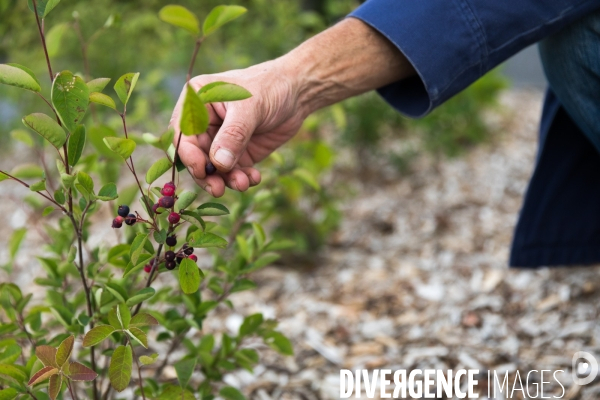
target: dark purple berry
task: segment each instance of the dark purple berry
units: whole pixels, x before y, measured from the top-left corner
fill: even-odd
[[[169,209],[172,208],[175,202],[173,197],[169,196],[165,196],[160,198],[158,203],[161,208]]]
[[[192,254],[191,256],[190,254],[188,258],[193,261],[196,262],[197,262],[198,259],[197,256]]]
[[[176,258],[176,263],[179,264],[181,263],[184,258],[183,256],[179,255]]]
[[[174,261],[176,257],[176,256],[175,252],[171,251],[167,251],[165,254],[165,260],[168,261]]]
[[[167,236],[166,242],[167,246],[173,247],[177,244],[177,240],[175,236],[169,236],[168,238]]]
[[[167,261],[165,265],[168,270],[172,270],[176,267],[177,263],[174,261]]]
[[[206,175],[212,175],[216,173],[217,171],[216,166],[215,168],[214,164],[210,161],[209,160],[205,166],[205,171]]]
[[[162,213],[157,210],[160,208],[160,205],[157,203],[153,205],[152,209],[155,214],[160,214]]]
[[[124,218],[126,218],[128,215],[130,211],[130,210],[129,206],[125,205],[120,205],[118,208],[118,215]]]
[[[194,252],[194,248],[192,247],[187,247],[184,249],[184,253],[187,255],[192,255]]]
[[[171,197],[175,195],[175,190],[173,187],[169,186],[165,186],[161,191],[161,193],[163,196],[167,196]]]
[[[120,216],[118,216],[113,220],[112,224],[112,228],[121,228],[124,221],[124,218]]]
[[[178,223],[180,220],[180,214],[173,212],[171,212],[168,217],[167,220],[168,218],[169,223],[174,224]]]
[[[137,219],[136,215],[132,214],[129,214],[125,219],[125,223],[130,226],[134,225],[137,221]]]

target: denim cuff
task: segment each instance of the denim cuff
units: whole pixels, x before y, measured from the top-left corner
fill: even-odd
[[[378,31],[392,42],[404,55],[416,70],[417,76],[400,81],[378,89],[379,93],[398,111],[410,117],[421,117],[426,115],[439,105],[465,88],[483,74],[481,62],[485,47],[483,35],[478,29],[476,19],[461,0],[429,0],[425,1],[369,0],[348,16],[358,18]]]

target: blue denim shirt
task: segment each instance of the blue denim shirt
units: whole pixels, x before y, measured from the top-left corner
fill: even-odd
[[[480,0],[369,0],[350,15],[363,21],[376,29],[394,43],[414,66],[417,76],[380,88],[379,93],[396,109],[411,117],[422,117],[472,83],[484,74],[522,49],[560,30],[569,24],[600,8],[600,0],[506,0],[502,1]],[[565,111],[556,96],[549,90],[545,102],[540,131],[540,148],[535,170],[528,188],[515,233],[510,259],[510,266],[530,267],[596,263],[600,261],[600,154]]]

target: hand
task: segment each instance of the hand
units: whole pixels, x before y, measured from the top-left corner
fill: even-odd
[[[395,45],[371,27],[358,19],[348,18],[333,27],[310,39],[283,57],[242,70],[232,71],[220,74],[199,76],[191,80],[191,84],[197,91],[204,85],[216,81],[223,81],[240,85],[250,91],[253,96],[246,100],[228,103],[215,103],[208,105],[210,124],[206,133],[198,136],[183,136],[179,150],[179,156],[197,183],[216,198],[222,196],[226,186],[239,191],[244,191],[260,182],[260,174],[252,165],[262,160],[296,134],[305,118],[315,110],[345,99],[411,76],[417,72]],[[184,96],[182,92],[170,123],[176,127],[176,142],[179,135],[178,125]],[[205,169],[208,156],[219,172],[215,175],[206,176]]]
[[[181,160],[197,183],[210,194],[216,197],[223,196],[226,186],[235,190],[243,191],[260,183],[261,175],[252,165],[261,161],[296,134],[307,115],[298,104],[298,99],[292,83],[281,72],[278,65],[279,61],[274,60],[245,69],[210,75],[204,75],[193,78],[190,83],[196,91],[206,84],[216,81],[223,81],[240,85],[252,94],[251,98],[240,101],[225,103],[213,103],[206,105],[210,115],[209,127],[206,133],[196,136],[182,136],[178,154]],[[176,128],[175,145],[179,136],[178,125],[184,97],[183,91],[171,119],[171,124]],[[207,154],[218,171],[215,175],[207,176],[204,171],[208,159]]]

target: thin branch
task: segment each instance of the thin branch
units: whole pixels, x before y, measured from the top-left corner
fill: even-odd
[[[37,10],[37,4],[36,0],[32,0],[35,15],[42,44],[46,60],[48,70],[50,78],[50,81],[53,82],[54,78],[54,74],[53,74],[51,65],[47,49],[45,37],[42,25],[39,18]]]
[[[35,192],[57,206],[58,207],[64,212],[67,213],[67,211],[63,206],[58,203],[52,198],[48,196],[42,192]],[[3,174],[10,178],[10,179],[15,181],[21,184],[27,188],[30,188],[30,185],[19,179],[2,170],[0,170],[0,174]]]
[[[132,344],[130,340],[129,343],[132,350],[133,359],[135,360],[138,372],[139,381],[138,382],[141,393],[143,400],[147,400],[146,399],[144,391],[142,378],[141,373],[141,371],[138,359],[135,353],[133,343]]]
[[[195,46],[190,63],[187,74],[186,79],[187,84],[189,84],[193,70],[197,57],[199,50],[205,38],[204,35],[196,40]],[[172,181],[175,182],[176,167],[176,163],[178,159],[178,152],[180,145],[182,136],[182,132],[180,130],[175,149],[175,153],[173,162],[172,173]]]

